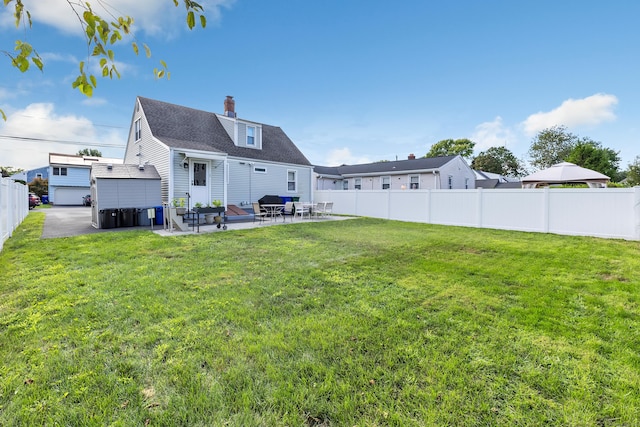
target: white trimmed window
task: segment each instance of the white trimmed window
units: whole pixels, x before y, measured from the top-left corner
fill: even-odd
[[[360,190],[362,186],[361,181],[362,183],[362,179],[360,178],[355,178],[355,183],[354,187],[355,189]]]
[[[256,128],[253,126],[247,126],[247,133],[246,142],[247,146],[254,146],[256,145],[255,138],[256,132]]]
[[[448,188],[451,189],[453,188],[453,177],[454,176],[450,175],[448,177]]]
[[[291,192],[297,192],[297,171],[293,170],[289,170],[287,173],[287,183],[288,191]]]
[[[54,167],[53,170],[53,175],[58,176],[67,176],[67,168],[65,167]]]
[[[469,187],[469,178],[465,178],[465,189],[468,189]]]
[[[342,186],[343,190],[348,190],[349,186],[348,183],[348,179],[347,181],[346,179],[342,181]]]
[[[410,189],[419,189],[419,176],[417,175],[414,175],[410,176]]]
[[[382,177],[382,189],[390,189],[390,177]]]
[[[136,142],[140,140],[141,138],[141,119],[137,119],[135,122],[134,127],[135,125],[135,140]]]

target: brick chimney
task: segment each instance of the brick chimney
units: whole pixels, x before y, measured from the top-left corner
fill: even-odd
[[[236,117],[235,108],[235,101],[233,100],[233,96],[226,96],[226,98],[224,102],[224,114],[225,116],[234,118]]]
[[[410,155],[409,153],[408,160],[415,160],[416,158],[414,154],[412,152]]]

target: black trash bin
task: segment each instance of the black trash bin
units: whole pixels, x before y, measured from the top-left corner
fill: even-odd
[[[137,214],[137,225],[142,226],[149,226],[151,225],[151,221],[148,217],[148,210],[146,209],[138,208],[137,210],[136,208]]]
[[[100,225],[102,229],[108,229],[117,227],[118,217],[118,213],[116,209],[105,209],[99,211],[100,219]]]
[[[120,227],[133,227],[135,224],[135,209],[133,208],[121,208],[119,211]]]

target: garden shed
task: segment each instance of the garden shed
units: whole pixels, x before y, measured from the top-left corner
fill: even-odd
[[[92,201],[91,205],[92,213],[92,225],[97,228],[112,228],[120,226],[146,225],[150,224],[146,209],[159,207],[162,203],[161,194],[161,178],[154,165],[116,164],[106,164],[92,163],[90,184]]]
[[[599,188],[606,187],[606,184],[610,181],[610,177],[593,170],[581,167],[575,164],[567,162],[563,162],[534,173],[525,177],[521,180],[523,188],[531,188],[544,187],[555,184],[580,183],[586,184],[591,188]]]

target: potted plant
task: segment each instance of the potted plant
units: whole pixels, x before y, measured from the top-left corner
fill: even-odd
[[[224,212],[224,208],[220,209],[222,205],[222,201],[217,199],[212,201],[212,203],[217,210],[218,215],[216,215],[213,219],[215,223],[219,225],[222,221],[222,217],[220,215],[221,212]]]
[[[183,198],[174,198],[172,202],[173,205],[176,210],[176,214],[179,215],[184,215],[186,212],[185,203],[185,199]]]

